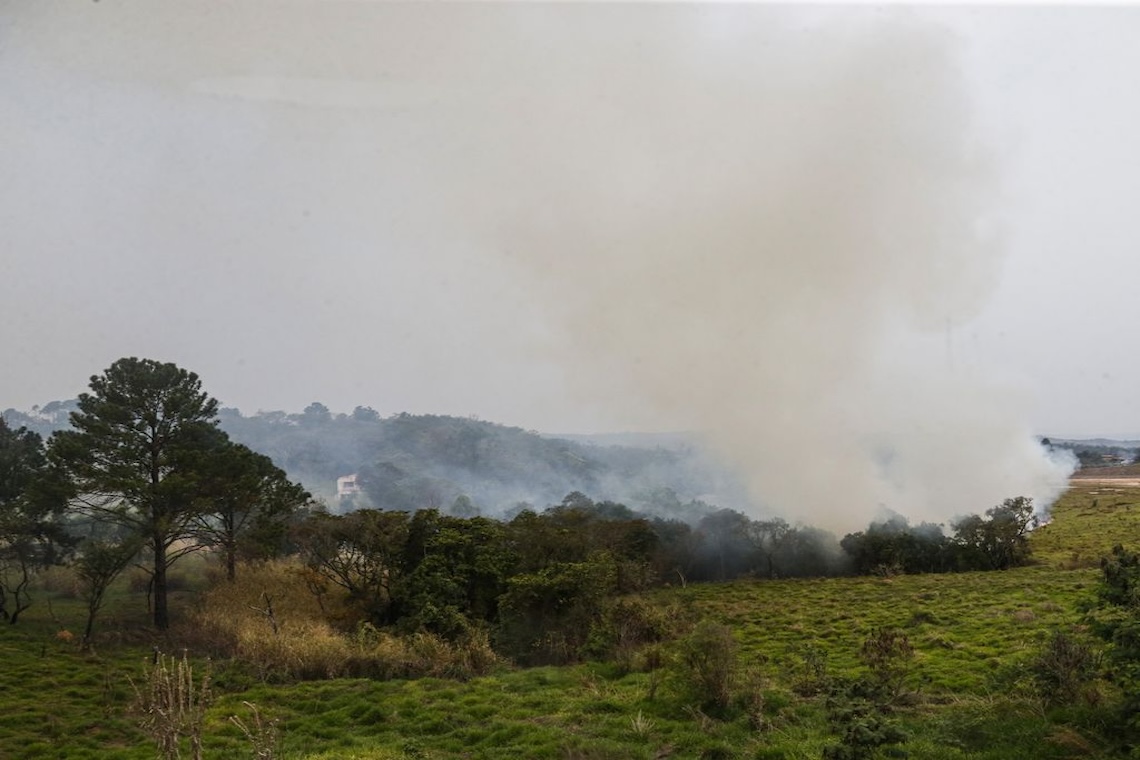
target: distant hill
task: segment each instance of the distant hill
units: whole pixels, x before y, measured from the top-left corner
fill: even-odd
[[[570,440],[480,420],[446,416],[400,414],[385,418],[362,411],[351,415],[284,415],[273,413],[244,417],[229,410],[221,416],[221,426],[232,438],[267,455],[316,494],[335,504],[333,486],[338,475],[357,474],[364,493],[354,503],[392,509],[414,509],[428,506],[461,512],[473,510],[488,514],[505,514],[528,505],[539,508],[558,503],[569,493],[577,490],[597,500],[620,501],[644,511],[679,516],[702,510],[700,499],[717,500],[718,507],[738,503],[743,490],[728,473],[718,470],[693,444],[651,447],[595,444],[588,439]]]
[[[617,433],[582,434],[552,434],[547,436],[581,443],[604,446],[623,446],[641,448],[661,448],[675,450],[687,450],[699,445],[695,434],[684,432],[663,432],[651,433],[629,432],[619,432]]]
[[[233,407],[219,410],[219,425],[232,439],[266,455],[335,511],[365,506],[404,510],[431,507],[462,513],[508,514],[526,506],[545,508],[577,490],[595,500],[619,501],[641,511],[692,520],[715,507],[746,508],[743,486],[731,473],[716,465],[692,435],[681,433],[629,433],[592,435],[550,436],[480,420],[447,416],[399,414],[384,418],[371,409],[358,407],[352,414],[333,414],[319,403],[296,415],[277,410],[246,416]],[[68,414],[77,407],[74,401],[53,402],[24,413],[10,408],[3,414],[12,426],[25,426],[45,436],[69,426]],[[336,494],[337,477],[355,474],[363,492],[342,502]]]
[[[1133,449],[1140,448],[1140,437],[1133,437],[1118,439],[1100,437],[1087,439],[1050,437],[1051,442],[1055,444],[1080,445],[1092,447]]]
[[[1116,440],[1103,438],[1087,439],[1071,439],[1052,438],[1047,439],[1051,448],[1070,451],[1079,463],[1078,475],[1089,476],[1087,471],[1093,468],[1112,467],[1119,467],[1132,464],[1140,454],[1140,441],[1132,440]]]
[[[52,401],[42,406],[34,406],[29,412],[21,411],[11,408],[5,410],[2,414],[4,420],[13,428],[24,427],[38,434],[45,439],[50,436],[53,432],[70,428],[70,413],[78,409],[77,399],[70,399],[65,401]]]

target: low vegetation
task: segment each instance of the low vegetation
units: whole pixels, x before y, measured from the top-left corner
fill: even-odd
[[[508,521],[428,509],[364,509],[329,515],[267,458],[229,441],[213,419],[216,403],[200,391],[196,376],[169,365],[130,359],[115,363],[78,401],[72,428],[43,444],[36,434],[0,425],[0,648],[6,681],[0,737],[5,757],[508,758],[881,758],[1048,758],[1137,756],[1140,744],[1140,518],[1133,509],[1137,489],[1093,484],[1071,489],[1042,526],[1029,499],[1016,497],[948,525],[918,525],[894,514],[840,540],[814,528],[712,508],[690,522],[656,517],[576,492],[546,510],[521,509]]]
[[[458,645],[430,635],[397,637],[364,623],[349,633],[321,621],[339,615],[329,599],[308,592],[305,565],[283,560],[242,567],[242,584],[227,584],[222,567],[202,557],[186,567],[172,602],[186,621],[163,635],[148,626],[125,577],[108,591],[104,632],[96,635],[94,653],[83,653],[71,633],[85,621],[84,602],[58,573],[18,626],[4,626],[0,645],[7,676],[0,744],[12,758],[152,758],[157,752],[138,710],[136,689],[154,669],[154,647],[212,679],[201,731],[203,757],[355,758],[884,757],[899,750],[923,758],[1054,758],[1126,756],[1136,736],[1119,711],[1128,708],[1130,661],[1120,626],[1098,636],[1089,615],[1108,623],[1128,621],[1134,555],[1113,551],[1113,544],[1140,545],[1140,519],[1125,504],[1134,492],[1123,490],[1106,499],[1100,489],[1078,488],[1060,500],[1051,522],[1028,535],[1037,563],[1005,571],[770,580],[680,585],[626,597],[594,633],[596,657],[576,665],[519,668],[474,639]],[[1100,564],[1071,561],[1074,554],[1116,558],[1118,584],[1106,586]]]

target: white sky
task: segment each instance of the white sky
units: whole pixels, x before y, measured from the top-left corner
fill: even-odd
[[[1125,435],[1140,432],[1140,355],[1131,340],[1140,327],[1140,7],[774,8],[652,5],[406,4],[318,1],[30,1],[0,3],[0,406],[21,408],[78,395],[90,376],[128,355],[172,361],[201,374],[207,390],[231,407],[296,411],[317,400],[340,412],[363,404],[384,412],[457,413],[554,433],[690,425],[692,421],[646,411],[637,393],[614,382],[614,398],[597,398],[598,374],[615,371],[611,358],[560,350],[565,315],[550,299],[574,299],[518,264],[525,247],[486,249],[487,229],[508,228],[520,194],[502,189],[524,175],[500,165],[547,160],[596,124],[596,108],[621,114],[633,74],[646,71],[644,103],[676,77],[734,75],[731,47],[776,18],[812,46],[817,24],[856,29],[901,14],[917,27],[930,27],[965,82],[967,118],[990,155],[1002,240],[990,277],[976,292],[986,305],[936,332],[931,361],[1010,384],[1026,402],[1030,428],[1055,436]],[[601,150],[595,164],[574,151],[560,171],[583,182],[624,159]],[[772,88],[794,90],[797,78],[778,69],[763,73]],[[728,101],[708,113],[709,135],[734,112]],[[634,198],[650,181],[630,171],[628,195]]]

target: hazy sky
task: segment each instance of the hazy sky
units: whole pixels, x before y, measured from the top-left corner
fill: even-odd
[[[1140,212],[1140,9],[1125,7],[836,8],[736,5],[468,4],[307,1],[10,0],[0,5],[0,352],[0,409],[77,396],[91,375],[128,354],[172,361],[197,372],[225,406],[297,411],[316,399],[333,408],[462,414],[554,433],[702,426],[709,394],[737,406],[752,398],[730,378],[757,384],[786,428],[797,427],[802,402],[784,400],[785,386],[875,409],[900,400],[906,413],[940,420],[1016,407],[1016,429],[1065,436],[1140,432]],[[828,408],[812,424],[858,425],[858,416]],[[859,356],[898,352],[906,358],[868,366]],[[864,382],[867,397],[835,389]],[[710,425],[732,415],[708,408]],[[988,399],[966,410],[975,391]]]

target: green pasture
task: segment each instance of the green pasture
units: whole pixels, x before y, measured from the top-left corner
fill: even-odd
[[[1054,508],[1052,521],[1033,532],[1033,565],[1004,572],[774,581],[742,581],[658,590],[650,599],[678,610],[684,619],[714,619],[732,628],[740,649],[739,700],[716,712],[695,704],[676,671],[595,662],[561,668],[508,669],[466,681],[427,679],[404,681],[339,680],[281,685],[258,684],[236,663],[209,663],[189,652],[197,673],[212,672],[214,701],[207,715],[205,758],[253,757],[251,745],[230,716],[252,725],[251,703],[281,735],[276,757],[291,760],[391,760],[397,758],[818,758],[830,738],[822,698],[812,690],[819,677],[856,675],[860,644],[877,627],[901,628],[915,649],[907,702],[897,716],[911,737],[904,747],[912,758],[997,760],[1110,756],[1093,707],[1078,705],[1047,708],[1032,690],[1026,667],[1053,630],[1082,634],[1081,604],[1091,599],[1098,581],[1098,559],[1116,543],[1140,547],[1140,490],[1083,485],[1071,489]],[[178,641],[146,634],[144,598],[121,583],[101,620],[95,653],[81,654],[63,631],[81,630],[81,605],[61,589],[42,592],[19,624],[0,629],[0,758],[151,758],[157,755],[129,712],[134,688],[154,647],[178,653]],[[185,610],[194,604],[196,571],[190,564],[179,602]],[[1112,684],[1095,685],[1102,699],[1112,699]]]

